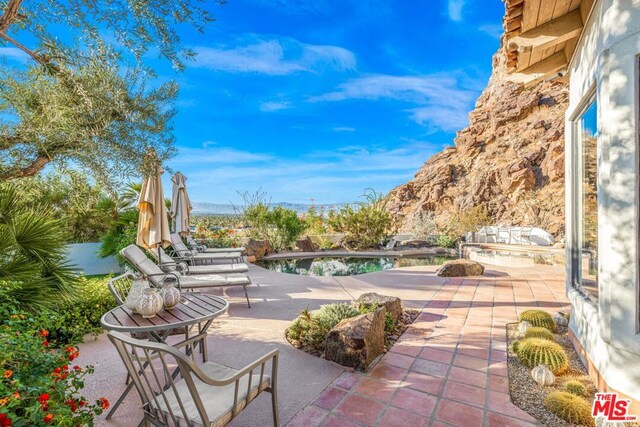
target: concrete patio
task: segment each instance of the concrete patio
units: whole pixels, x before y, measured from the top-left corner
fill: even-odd
[[[560,267],[510,268],[489,266],[483,278],[446,279],[435,276],[436,267],[412,267],[348,277],[312,277],[275,273],[252,265],[250,275],[256,285],[249,289],[253,308],[247,308],[241,289],[230,288],[223,293],[230,302],[229,312],[214,322],[209,339],[209,359],[238,368],[274,348],[280,349],[279,397],[282,424],[292,426],[395,426],[414,425],[519,426],[535,424],[535,419],[511,404],[508,393],[505,325],[516,320],[519,312],[536,306],[551,312],[568,308],[564,287],[564,269]],[[419,317],[398,342],[368,374],[355,373],[343,367],[309,355],[290,346],[284,338],[284,330],[301,309],[339,301],[350,301],[364,292],[373,292],[401,297],[405,306],[422,310]],[[81,348],[80,364],[93,364],[97,369],[86,385],[86,395],[90,398],[105,396],[113,403],[124,389],[125,369],[104,333],[96,340],[89,339]],[[254,402],[230,425],[262,427],[271,423],[269,395],[264,395]],[[109,422],[103,416],[95,420],[97,425],[122,426],[136,425],[141,419],[138,395],[134,391]]]

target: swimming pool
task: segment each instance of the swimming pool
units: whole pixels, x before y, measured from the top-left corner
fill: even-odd
[[[270,259],[257,261],[255,265],[274,271],[291,274],[315,276],[347,276],[363,274],[401,267],[432,265],[440,265],[449,260],[456,259],[458,257],[444,254],[415,257],[403,257],[399,258],[383,257],[370,258],[356,257],[338,257],[304,258]]]

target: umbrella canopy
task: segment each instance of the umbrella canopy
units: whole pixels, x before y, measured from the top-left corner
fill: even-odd
[[[182,174],[178,172],[172,178],[173,186],[171,208],[170,215],[173,220],[173,229],[172,231],[181,235],[187,235],[190,231],[190,212],[192,208],[186,189],[186,177]]]
[[[137,205],[140,212],[138,226],[137,241],[137,245],[147,248],[155,248],[159,246],[166,247],[171,244],[167,212],[165,204],[161,176],[164,170],[158,166],[157,174],[153,176],[149,176],[143,183]]]

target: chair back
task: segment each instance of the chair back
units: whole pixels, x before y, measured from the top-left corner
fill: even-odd
[[[108,335],[109,340],[114,344],[140,396],[145,417],[163,425],[176,426],[185,424],[190,426],[196,424],[206,426],[210,424],[206,410],[194,382],[199,373],[203,375],[193,360],[195,352],[188,356],[170,345],[155,342],[139,340],[118,332],[110,331]],[[181,385],[176,384],[177,377],[181,379]]]
[[[172,233],[170,236],[170,241],[171,239],[173,249],[181,256],[185,256],[192,255],[193,251],[186,246],[182,239],[180,235],[176,233]]]
[[[125,273],[120,275],[109,280],[108,287],[110,291],[114,297],[118,305],[122,305],[126,299],[129,293],[133,283],[135,276],[131,273]]]
[[[146,255],[137,245],[129,245],[121,250],[120,253],[130,264],[151,282],[158,287],[162,285],[162,283],[166,277],[166,273],[156,264],[150,259]]]
[[[186,237],[187,243],[193,246],[198,246],[199,244],[195,241],[191,235],[187,234]]]

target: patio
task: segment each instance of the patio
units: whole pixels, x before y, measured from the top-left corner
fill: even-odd
[[[314,277],[283,274],[252,266],[249,274],[256,285],[250,288],[252,308],[247,308],[242,290],[229,288],[224,296],[231,302],[229,312],[214,322],[209,334],[209,359],[237,368],[277,347],[280,351],[279,395],[281,424],[292,426],[329,426],[462,425],[526,425],[536,420],[512,404],[509,399],[506,366],[505,324],[515,321],[519,312],[536,306],[551,312],[569,307],[565,294],[564,268],[538,265],[534,268],[490,267],[482,278],[446,279],[435,276],[435,267],[413,267],[348,277]],[[368,374],[361,374],[307,354],[290,346],[284,338],[284,330],[301,309],[339,301],[349,301],[371,291],[400,297],[405,307],[421,309],[422,313],[396,344]],[[89,398],[104,396],[114,401],[124,389],[125,369],[104,333],[95,341],[89,340],[81,346],[81,363],[95,365],[96,371],[87,383],[85,392]],[[138,396],[133,392],[109,422],[103,416],[95,420],[97,425],[130,426],[142,419]],[[233,426],[263,426],[270,407],[269,396],[261,396],[232,422]]]

